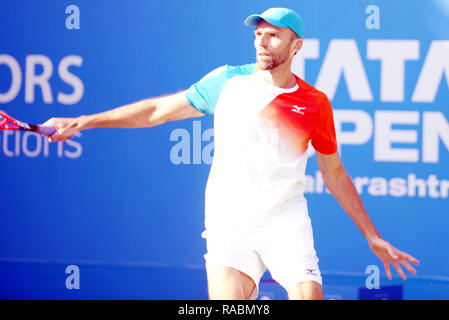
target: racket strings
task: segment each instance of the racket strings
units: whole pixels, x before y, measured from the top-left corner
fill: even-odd
[[[8,119],[0,115],[0,126],[4,126],[8,120]]]
[[[20,127],[14,123],[8,116],[3,114],[5,112],[1,111],[3,112],[0,112],[0,130],[16,130]]]

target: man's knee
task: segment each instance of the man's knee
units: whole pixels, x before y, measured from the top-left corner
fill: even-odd
[[[288,296],[290,300],[324,300],[324,296],[321,284],[315,281],[305,281],[289,288],[288,292]]]
[[[220,267],[208,272],[208,283],[209,299],[214,300],[248,300],[250,297],[255,287],[254,281],[246,274],[236,269],[229,267]]]

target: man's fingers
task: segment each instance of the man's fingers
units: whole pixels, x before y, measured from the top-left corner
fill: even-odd
[[[392,262],[393,265],[396,270],[403,280],[406,280],[407,278],[405,274],[400,266],[397,262]]]
[[[419,260],[418,260],[412,256],[408,254],[404,253],[403,256],[404,254],[405,259],[409,260],[411,262],[416,265],[419,265]]]
[[[52,135],[48,137],[48,139],[51,143],[52,142],[58,141],[59,136],[57,128],[55,128],[56,130]]]
[[[66,139],[66,138],[58,133],[58,129],[54,134],[49,137],[49,142],[65,141]]]
[[[390,272],[390,267],[389,263],[384,263],[384,266],[386,274],[388,279],[390,280],[392,279],[391,270]]]
[[[398,260],[407,260],[411,262],[416,265],[419,265],[419,260],[418,260],[409,254],[408,254],[404,252],[399,252],[400,257],[399,258]]]
[[[65,141],[72,138],[74,134],[70,135],[72,136],[66,136],[71,133],[65,128],[58,127],[57,125],[55,126],[54,126],[56,130],[49,138],[48,136],[49,142],[60,142]]]
[[[413,268],[407,260],[403,259],[399,260],[399,262],[410,272],[415,275],[416,275],[417,272],[415,268]]]
[[[401,266],[402,265],[410,272],[415,275],[417,274],[416,269],[408,262],[410,262],[418,266],[419,262],[417,259],[410,255],[397,249],[390,245],[383,248],[386,249],[383,253],[383,257],[381,258],[384,263],[385,271],[387,276],[390,281],[392,278],[390,267],[390,262],[403,280],[408,280]]]

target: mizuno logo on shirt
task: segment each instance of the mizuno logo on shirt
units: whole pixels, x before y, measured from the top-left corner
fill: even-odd
[[[293,109],[290,110],[293,112],[294,112],[304,115],[304,112],[302,110],[306,109],[306,107],[301,107],[294,105],[293,104]]]

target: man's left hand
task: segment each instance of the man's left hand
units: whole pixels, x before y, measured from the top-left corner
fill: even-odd
[[[419,261],[411,255],[406,253],[399,250],[393,246],[388,242],[381,238],[376,239],[369,242],[369,244],[371,249],[383,262],[386,274],[389,280],[393,279],[392,278],[390,267],[391,263],[403,280],[406,280],[407,278],[404,272],[401,267],[402,264],[409,272],[415,275],[417,272],[410,263],[410,262],[418,266]]]

